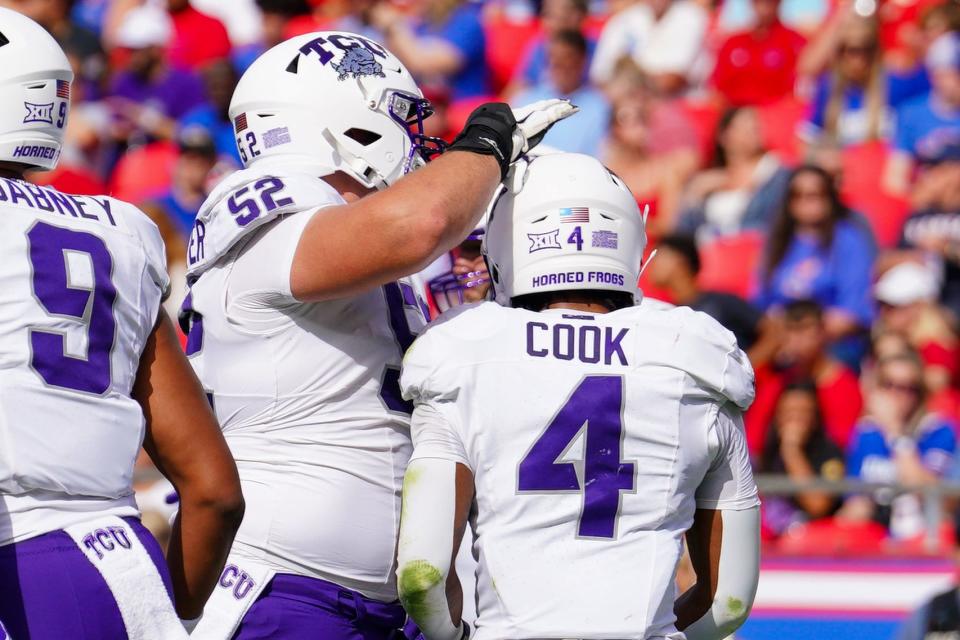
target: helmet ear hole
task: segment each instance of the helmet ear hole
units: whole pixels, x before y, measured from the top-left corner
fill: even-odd
[[[369,146],[382,138],[381,134],[364,129],[356,128],[350,128],[344,132],[344,135],[354,140],[364,146]]]
[[[10,43],[10,41],[1,31],[0,33],[0,47],[2,47]]]

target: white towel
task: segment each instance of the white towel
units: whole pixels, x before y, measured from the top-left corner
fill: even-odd
[[[64,529],[103,577],[115,599],[130,640],[184,640],[188,637],[178,618],[155,565],[134,531],[125,521],[115,516],[106,516]]]
[[[229,640],[234,634],[246,613],[275,574],[275,570],[262,563],[231,552],[219,580],[204,609],[202,617],[190,636],[190,640]]]

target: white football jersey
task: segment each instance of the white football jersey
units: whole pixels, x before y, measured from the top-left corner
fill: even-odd
[[[316,209],[345,203],[338,193],[320,179],[291,171],[276,163],[263,163],[232,175],[210,198],[198,218],[206,224],[206,239],[195,233],[191,256],[209,255],[208,241],[218,219],[231,220],[241,198],[254,197],[254,205],[265,211],[264,185],[285,213],[239,239],[191,285],[191,295],[186,304],[195,314],[188,340],[188,355],[208,393],[238,467],[246,503],[246,513],[233,552],[252,556],[279,571],[329,580],[381,600],[396,600],[394,565],[402,480],[411,450],[409,415],[412,407],[399,396],[399,377],[402,354],[425,323],[422,287],[406,279],[352,297],[318,303],[300,303],[291,294],[289,281],[293,256],[303,231]]]
[[[89,519],[91,513],[137,515],[132,488],[133,466],[144,435],[145,421],[139,404],[130,397],[142,350],[156,322],[161,299],[168,286],[164,247],[157,227],[136,207],[107,197],[72,196],[17,180],[0,179],[0,310],[0,545],[19,541]]]
[[[637,306],[599,315],[565,310],[534,312],[481,302],[440,317],[407,353],[401,383],[404,393],[419,406],[413,420],[414,459],[437,457],[465,464],[474,472],[476,494],[471,523],[475,537],[478,601],[476,639],[611,638],[683,638],[673,625],[674,579],[684,533],[692,524],[695,508],[749,508],[758,504],[739,412],[753,401],[754,373],[732,335],[705,314],[645,301]]]

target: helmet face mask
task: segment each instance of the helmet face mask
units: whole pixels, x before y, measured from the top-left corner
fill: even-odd
[[[388,101],[388,113],[397,123],[404,127],[410,139],[411,146],[403,167],[403,175],[414,171],[445,151],[448,143],[439,137],[427,136],[424,132],[424,121],[433,114],[433,109],[428,99],[395,91],[390,94]]]
[[[486,298],[486,289],[491,281],[489,274],[485,270],[472,271],[460,274],[454,273],[452,268],[448,272],[429,280],[428,287],[438,310],[442,313],[448,309],[481,299]],[[458,250],[450,253],[451,264],[454,260],[458,251],[460,256],[472,259],[480,256],[480,248],[485,232],[482,227],[474,230],[461,244]]]
[[[230,105],[230,116],[235,121],[240,152],[246,166],[270,157],[285,157],[320,177],[340,170],[367,188],[384,188],[425,163],[445,146],[440,140],[425,135],[423,122],[433,111],[404,65],[380,44],[358,35],[344,32],[319,32],[296,37],[273,47],[259,57],[240,79]]]

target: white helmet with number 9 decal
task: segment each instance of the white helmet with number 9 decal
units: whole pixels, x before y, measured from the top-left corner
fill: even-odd
[[[423,121],[433,111],[405,66],[382,45],[359,35],[343,32],[318,32],[295,37],[271,48],[257,59],[240,79],[230,106],[238,147],[245,167],[264,158],[284,156],[324,176],[340,170],[369,188],[384,188],[428,160],[430,155],[442,150],[443,142],[423,134]]]
[[[483,247],[498,303],[509,306],[514,297],[546,292],[570,290],[594,290],[624,292],[639,300],[638,283],[646,240],[644,219],[629,188],[599,161],[587,155],[568,153],[533,156],[525,166],[521,161],[505,182],[504,190],[492,207],[483,243]]]
[[[11,9],[0,8],[0,111],[0,161],[15,163],[37,169],[53,169],[58,162],[62,148],[70,100],[70,85],[74,76],[71,65],[63,51],[51,35],[36,22]]]

